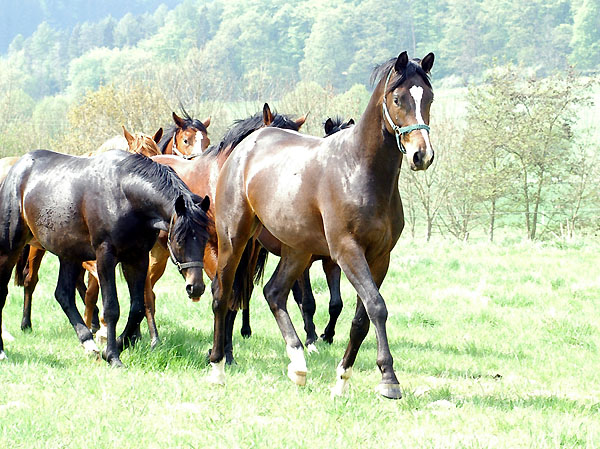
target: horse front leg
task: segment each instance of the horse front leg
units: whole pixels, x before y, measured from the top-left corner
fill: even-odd
[[[19,252],[8,253],[0,252],[0,362],[7,359],[7,357],[4,351],[4,344],[3,337],[4,331],[2,318],[2,314],[8,292],[8,284],[12,274],[13,269],[18,257]]]
[[[154,286],[164,273],[168,260],[168,252],[157,243],[156,243],[150,252],[148,270],[145,284],[144,297],[145,313],[151,340],[151,347],[154,348],[160,343],[155,317],[155,304],[156,296],[153,290]]]
[[[323,267],[330,293],[329,310],[329,321],[323,333],[320,338],[330,344],[333,342],[333,338],[335,334],[335,327],[343,306],[340,288],[341,270],[339,266],[329,258],[323,260]]]
[[[55,292],[55,296],[69,320],[86,352],[99,355],[99,350],[95,343],[91,332],[83,320],[75,304],[75,287],[81,268],[80,264],[69,261],[59,258],[60,264],[58,280]]]
[[[104,319],[106,323],[106,328],[107,347],[103,353],[103,357],[111,366],[118,367],[123,366],[119,356],[119,351],[116,340],[116,327],[120,314],[120,308],[117,295],[115,275],[115,270],[117,262],[113,248],[106,242],[98,246],[96,250],[97,269],[102,297]]]
[[[134,345],[139,335],[137,331],[144,316],[144,292],[148,269],[148,257],[143,257],[134,262],[122,263],[123,273],[129,288],[130,296],[130,309],[128,319],[124,330],[117,340],[117,346],[120,351]]]
[[[306,345],[308,353],[317,351],[315,344],[317,337],[314,321],[314,316],[316,309],[316,304],[310,282],[309,267],[304,270],[304,271],[298,280],[293,284],[292,289],[293,296],[299,307],[302,315],[306,334],[305,347]]]
[[[383,256],[378,257],[376,262],[368,263],[361,248],[353,242],[346,245],[343,252],[338,255],[338,263],[357,292],[362,306],[358,305],[352,324],[349,343],[344,356],[337,369],[337,384],[333,391],[334,394],[342,394],[346,388],[358,350],[368,331],[368,319],[374,324],[377,340],[377,364],[382,375],[382,379],[376,390],[386,398],[398,399],[402,397],[399,384],[393,368],[393,360],[389,346],[386,328],[386,323],[388,312],[383,298],[379,292],[379,287],[386,275],[389,264],[389,253]]]

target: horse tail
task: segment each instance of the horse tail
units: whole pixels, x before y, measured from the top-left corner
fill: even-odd
[[[15,269],[15,285],[20,286],[24,286],[25,278],[27,274],[28,268],[28,260],[30,249],[30,245],[26,244],[23,249],[16,264]]]
[[[253,282],[254,264],[256,259],[253,255],[255,251],[256,246],[254,237],[247,243],[235,273],[233,285],[233,293],[230,306],[231,310],[247,309],[249,305],[249,301],[253,290]]]
[[[254,284],[258,284],[262,282],[264,275],[264,271],[268,257],[268,251],[263,247],[259,244],[259,250],[255,267],[254,274]]]

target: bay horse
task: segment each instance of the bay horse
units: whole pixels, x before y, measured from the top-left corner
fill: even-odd
[[[314,322],[314,316],[316,309],[316,305],[310,281],[309,265],[298,280],[293,283],[292,290],[293,296],[302,314],[306,335],[305,346],[309,352],[316,352],[317,335]],[[343,305],[340,290],[340,282],[341,274],[340,269],[330,258],[322,257],[313,260],[321,259],[327,282],[330,291],[329,312],[329,321],[321,335],[321,339],[330,344],[333,342],[337,320],[342,311]],[[259,254],[259,265],[265,265],[268,252],[281,256],[281,242],[274,237],[267,229],[263,228],[260,232],[258,239],[263,248]],[[356,124],[352,118],[345,122],[339,117],[327,119],[324,123],[325,138]],[[242,330],[246,329],[246,333],[250,335],[249,309],[247,308],[242,311],[244,320]]]
[[[182,113],[183,117],[178,116],[174,111],[172,114],[174,125],[168,128],[158,145],[162,154],[170,154],[179,156],[185,158],[193,158],[200,154],[208,148],[210,144],[210,139],[208,138],[207,129],[211,121],[210,117],[202,121],[192,118],[182,107]]]
[[[107,347],[103,355],[111,366],[122,366],[119,355],[122,350],[135,343],[135,331],[143,316],[144,285],[148,266],[148,253],[154,244],[160,231],[168,232],[167,242],[173,259],[179,263],[180,270],[186,281],[186,291],[190,297],[198,298],[204,291],[201,259],[208,236],[206,229],[211,222],[206,214],[210,200],[193,195],[172,170],[141,155],[114,150],[92,157],[79,157],[43,150],[36,150],[22,157],[12,168],[0,188],[0,215],[3,221],[0,233],[0,326],[11,272],[24,245],[34,238],[42,247],[58,256],[60,265],[55,296],[72,325],[81,343],[88,352],[99,353],[91,333],[75,306],[75,283],[84,261],[96,259],[103,299],[104,315],[108,328]],[[115,266],[121,263],[131,298],[131,306],[126,326],[120,337],[116,339],[116,325],[120,312],[115,283]],[[0,337],[0,359],[6,359],[3,342]]]
[[[210,216],[214,213],[214,206],[211,201],[215,194],[216,182],[221,168],[236,146],[257,129],[264,127],[276,127],[298,131],[305,121],[306,116],[293,120],[286,115],[273,112],[265,102],[262,112],[246,119],[234,122],[218,145],[210,147],[196,158],[188,160],[175,156],[162,156],[152,157],[155,162],[170,166],[195,194],[211,198]],[[153,346],[158,342],[158,333],[154,316],[155,310],[155,295],[152,289],[163,274],[169,257],[163,238],[159,238],[150,255],[150,262],[145,295],[146,315]],[[242,266],[237,274],[234,288],[235,304],[233,310],[240,307],[247,309],[250,296],[252,292],[254,268],[259,248],[249,244],[246,253],[247,265]],[[214,227],[208,227],[209,236],[204,255],[204,270],[210,279],[214,279],[217,263],[217,239]],[[236,313],[232,310],[228,319],[229,329],[228,333],[227,356],[228,363],[233,363],[232,342],[233,325]]]
[[[312,137],[287,130],[263,128],[246,138],[227,159],[221,170],[214,199],[218,250],[217,272],[212,284],[214,320],[213,346],[210,357],[212,370],[209,381],[221,384],[225,383],[224,352],[227,312],[232,304],[232,289],[236,271],[247,243],[262,225],[282,243],[281,258],[276,269],[263,291],[286,343],[286,350],[289,358],[288,377],[298,385],[305,385],[307,373],[304,349],[287,312],[286,303],[290,289],[315,256],[329,257],[339,265],[358,294],[356,310],[352,323],[348,347],[336,371],[337,381],[332,393],[340,396],[346,390],[356,355],[373,322],[377,339],[377,364],[383,377],[376,390],[386,398],[401,398],[401,391],[394,369],[386,331],[387,309],[379,290],[389,267],[390,255],[405,225],[398,183],[403,155],[412,170],[426,170],[435,157],[429,137],[429,115],[434,95],[429,76],[435,57],[432,52],[422,59],[409,60],[406,51],[375,69],[372,78],[377,84],[365,111],[356,125],[327,138]]]
[[[43,248],[35,242],[26,245],[22,254],[16,264],[15,273],[15,284],[24,287],[24,300],[21,330],[31,330],[32,326],[31,319],[31,308],[34,291],[39,280],[38,274],[45,252]],[[160,127],[155,134],[151,137],[143,133],[130,133],[123,124],[123,136],[117,136],[106,141],[94,153],[88,154],[90,156],[114,149],[120,149],[150,157],[161,154],[157,145],[162,136],[163,131]],[[86,324],[94,330],[99,329],[98,309],[95,305],[99,291],[99,286],[95,264],[91,262],[84,265],[90,275],[87,289],[81,278],[77,283],[77,289],[83,300],[94,304],[91,308],[86,307],[85,320]],[[11,167],[20,158],[2,158],[0,162],[0,168],[9,163]],[[8,170],[0,171],[0,183],[6,176]],[[11,159],[3,163],[7,159]]]

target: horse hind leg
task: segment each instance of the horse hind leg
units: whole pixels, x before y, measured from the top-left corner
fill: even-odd
[[[55,292],[55,298],[59,303],[74,329],[78,337],[86,352],[92,354],[99,355],[99,350],[95,343],[91,332],[83,320],[75,304],[75,292],[77,279],[79,275],[81,267],[79,263],[68,262],[60,258],[60,264],[58,280]]]
[[[263,290],[266,299],[275,318],[286,343],[286,350],[291,362],[288,366],[288,377],[295,383],[302,386],[306,384],[307,369],[303,346],[296,332],[287,310],[287,298],[294,282],[299,278],[310,263],[311,254],[301,253],[284,246],[282,250],[282,256],[276,270]]]
[[[33,295],[39,279],[39,271],[42,260],[45,254],[45,250],[33,247],[29,247],[26,266],[23,270],[23,280],[24,294],[23,315],[21,325],[21,329],[24,331],[29,331],[32,329],[31,318],[31,310]]]
[[[343,306],[340,288],[341,270],[337,264],[330,259],[325,259],[323,262],[323,269],[325,273],[330,293],[329,310],[329,321],[323,333],[320,338],[330,344],[333,342],[333,338],[335,334],[335,327]]]
[[[2,314],[8,292],[8,284],[11,277],[13,268],[18,258],[18,252],[11,254],[0,254],[0,362],[7,359],[7,357],[4,351],[3,329]]]

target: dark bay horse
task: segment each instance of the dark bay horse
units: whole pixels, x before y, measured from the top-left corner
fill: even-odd
[[[303,318],[306,335],[305,345],[309,353],[317,351],[315,344],[317,337],[314,321],[314,316],[316,309],[315,299],[312,290],[310,281],[309,266],[304,271],[301,277],[293,284],[292,289],[293,296],[300,309]],[[317,259],[322,259],[323,267],[330,292],[329,311],[330,319],[321,336],[322,341],[332,344],[335,332],[335,327],[343,306],[340,290],[340,282],[341,274],[340,269],[330,258],[322,257]],[[260,232],[258,240],[265,249],[261,250],[259,257],[260,264],[264,264],[267,256],[267,251],[281,257],[281,242],[274,237],[267,229],[263,228]],[[352,118],[345,122],[339,117],[327,119],[324,123],[325,138],[356,124]],[[250,329],[248,309],[244,309],[244,323],[242,329]]]
[[[209,199],[193,195],[171,169],[156,163],[144,156],[115,150],[92,157],[77,157],[38,149],[22,157],[12,168],[0,187],[0,217],[3,222],[0,233],[0,326],[11,272],[24,246],[34,238],[43,248],[58,256],[60,265],[55,295],[87,352],[98,352],[91,333],[75,306],[75,284],[84,261],[96,259],[103,299],[104,315],[108,330],[107,346],[104,356],[112,366],[122,366],[119,355],[124,348],[135,343],[135,331],[143,316],[144,287],[148,265],[148,253],[154,244],[160,231],[168,232],[168,244],[172,257],[178,262],[190,297],[199,297],[204,291],[202,259],[207,237]],[[116,325],[120,312],[115,283],[115,266],[121,263],[131,298],[131,306],[126,326],[120,337],[116,339]],[[0,359],[6,358],[3,342],[0,337]]]
[[[43,248],[35,242],[29,242],[32,244],[26,246],[22,255],[16,265],[15,272],[15,284],[24,287],[24,296],[23,313],[21,325],[21,330],[28,330],[32,329],[31,318],[31,307],[33,295],[39,279],[38,274],[45,252]],[[157,145],[162,136],[163,131],[160,127],[152,137],[143,133],[131,133],[122,125],[123,135],[110,139],[100,146],[94,155],[113,149],[121,149],[149,157],[161,154]],[[87,290],[82,279],[77,282],[77,289],[82,297],[94,298],[87,300],[96,304],[99,287],[95,263],[85,263],[85,268],[90,274]],[[98,310],[95,306],[86,310],[84,317],[87,325],[95,330],[99,328],[98,315]],[[0,163],[0,167],[7,164],[14,165],[19,158],[5,158],[0,161],[9,160],[4,164]],[[8,170],[0,171],[0,183],[6,176]]]
[[[170,154],[179,156],[185,158],[192,158],[200,154],[208,148],[210,144],[210,139],[208,138],[207,129],[210,124],[210,117],[202,121],[192,118],[182,107],[182,113],[183,117],[178,116],[175,112],[171,113],[175,124],[167,130],[158,144],[161,154]]]
[[[318,138],[280,129],[266,128],[257,131],[243,141],[225,162],[220,174],[214,199],[218,249],[217,273],[213,283],[214,339],[210,359],[212,367],[211,381],[224,383],[224,352],[227,312],[232,302],[232,289],[236,271],[247,243],[262,225],[282,243],[281,258],[275,272],[264,288],[264,294],[285,340],[289,358],[288,377],[301,386],[305,384],[307,372],[304,349],[287,312],[286,303],[290,289],[315,256],[329,257],[340,266],[358,294],[356,312],[351,327],[349,344],[336,372],[337,381],[333,394],[342,394],[346,388],[358,350],[373,322],[377,339],[377,364],[382,375],[377,391],[387,398],[401,398],[401,391],[394,369],[386,331],[387,309],[379,288],[388,270],[390,254],[404,227],[403,211],[398,186],[401,164],[405,154],[411,170],[426,170],[432,162],[434,156],[429,137],[429,112],[434,95],[428,75],[435,60],[431,52],[421,60],[410,60],[404,52],[375,69],[373,79],[377,83],[367,108],[356,125],[327,138]]]
[[[216,184],[221,168],[236,146],[257,129],[264,127],[274,127],[298,131],[307,118],[303,117],[293,120],[285,115],[272,112],[266,103],[262,112],[243,120],[236,121],[226,133],[223,139],[218,145],[210,147],[202,154],[191,160],[187,160],[174,156],[160,156],[152,158],[157,162],[172,167],[178,175],[189,187],[192,192],[202,196],[206,195],[212,200],[215,194]],[[146,307],[146,313],[151,337],[153,342],[158,342],[158,333],[154,317],[155,305],[155,295],[152,288],[163,274],[169,257],[164,244],[160,239],[151,251],[150,263],[145,295]],[[249,245],[246,255],[248,264],[241,267],[236,277],[234,292],[236,299],[236,305],[232,308],[242,307],[246,310],[253,286],[254,265],[253,261],[258,257],[259,246]],[[208,240],[204,256],[204,269],[211,280],[215,277],[217,262],[217,241],[215,229],[210,227]],[[231,338],[236,311],[232,311],[228,320],[229,330],[228,334],[227,357],[229,363],[233,361]],[[212,202],[209,215],[214,214]]]

